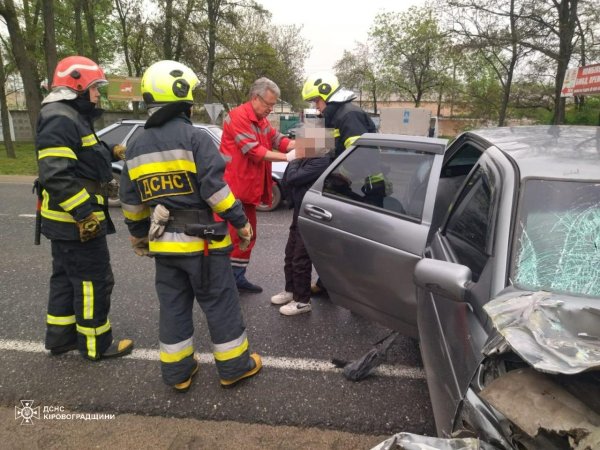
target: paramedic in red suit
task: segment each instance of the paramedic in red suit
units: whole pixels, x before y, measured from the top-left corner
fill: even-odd
[[[220,150],[227,162],[224,177],[235,197],[241,201],[246,215],[254,231],[254,235],[248,250],[242,251],[239,247],[239,238],[236,230],[230,227],[230,233],[234,248],[231,254],[231,262],[237,287],[240,292],[255,293],[263,292],[261,287],[248,281],[245,275],[257,234],[256,213],[256,206],[262,203],[271,204],[272,194],[271,161],[291,161],[295,159],[295,141],[291,140],[272,127],[267,117],[277,103],[281,91],[274,82],[264,77],[254,81],[249,94],[249,101],[231,110],[224,120],[222,137]],[[276,153],[273,149],[280,150]]]

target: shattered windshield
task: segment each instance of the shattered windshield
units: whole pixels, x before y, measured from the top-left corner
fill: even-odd
[[[516,244],[511,272],[513,283],[519,287],[531,290],[542,290],[562,292],[591,296],[600,296],[600,184],[588,182],[558,181],[549,180],[526,180],[516,231]]]

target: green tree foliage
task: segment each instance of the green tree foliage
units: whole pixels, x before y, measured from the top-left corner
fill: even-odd
[[[367,44],[357,43],[353,51],[344,51],[342,58],[335,63],[334,68],[336,75],[343,86],[358,92],[359,107],[363,107],[367,105],[371,108],[376,115],[378,110],[377,104],[379,93],[381,83],[377,75],[377,66],[375,62],[375,56]]]
[[[441,82],[440,75],[445,69],[442,64],[441,56],[448,46],[447,40],[439,28],[437,19],[432,7],[426,6],[421,8],[413,7],[402,13],[382,13],[376,16],[375,22],[370,32],[377,52],[379,56],[379,70],[383,80],[390,92],[398,94],[403,97],[409,95],[418,108],[424,95],[434,92]]]

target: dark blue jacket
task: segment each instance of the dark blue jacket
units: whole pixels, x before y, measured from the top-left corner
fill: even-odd
[[[324,157],[299,159],[294,160],[289,163],[285,171],[283,178],[284,187],[289,205],[294,208],[294,217],[298,216],[303,198],[305,194],[330,164],[332,160],[329,156]]]

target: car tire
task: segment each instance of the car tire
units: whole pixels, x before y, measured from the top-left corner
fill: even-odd
[[[110,181],[110,184],[116,184],[116,189],[111,189],[112,192],[116,192],[116,195],[109,195],[108,200],[108,207],[120,207],[120,199],[118,193],[119,190],[121,173],[117,171],[113,170],[112,174],[114,179]]]
[[[282,195],[281,190],[277,182],[273,181],[272,192],[272,202],[271,207],[265,204],[261,204],[256,207],[257,211],[266,212],[272,211],[276,209],[280,206],[282,199]]]

